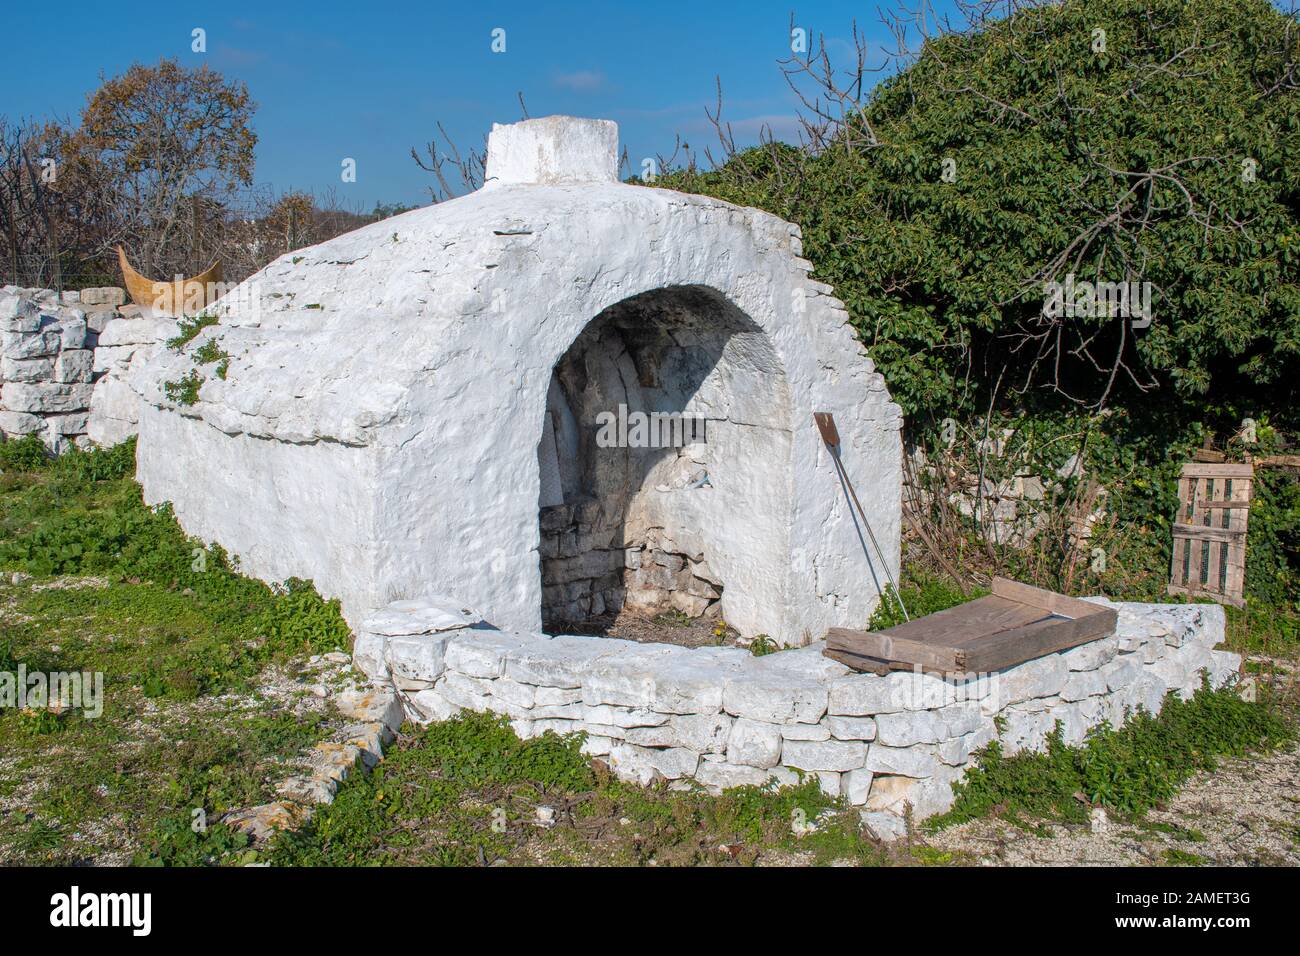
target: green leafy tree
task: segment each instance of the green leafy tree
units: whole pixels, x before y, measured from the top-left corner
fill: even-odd
[[[758,205],[798,222],[817,275],[834,284],[894,394],[909,413],[977,411],[1018,391],[1095,409],[1159,389],[1182,400],[1216,389],[1247,389],[1277,405],[1293,406],[1300,354],[1298,175],[1300,120],[1296,92],[1297,21],[1261,0],[1069,0],[927,39],[911,63],[859,98],[840,93],[816,53],[796,67],[823,84],[817,110],[836,100],[847,107],[808,150],[772,144],[736,154],[713,172],[679,171],[659,178],[658,184]],[[1106,315],[1045,315],[1047,282],[1150,283],[1151,325]]]
[[[154,66],[134,65],[122,75],[108,79],[88,99],[78,131],[68,140],[65,150],[69,164],[84,189],[113,211],[113,227],[105,234],[105,245],[124,241],[138,269],[149,275],[166,276],[192,268],[190,242],[196,233],[195,216],[203,200],[218,201],[252,182],[256,136],[250,124],[256,106],[244,85],[204,66],[192,70],[166,58]]]

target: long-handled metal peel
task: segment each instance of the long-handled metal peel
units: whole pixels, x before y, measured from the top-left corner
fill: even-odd
[[[841,450],[839,433],[832,413],[826,412],[814,412],[814,419],[824,442],[830,451],[838,473],[846,488],[867,532],[872,544],[889,580],[894,597],[906,622],[910,619],[888,562],[884,556],[841,460]]]

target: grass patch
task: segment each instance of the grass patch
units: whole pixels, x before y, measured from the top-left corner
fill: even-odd
[[[691,627],[695,621],[683,611],[676,609],[670,609],[654,616],[652,622],[657,625],[663,627],[684,628]]]
[[[1271,701],[1245,702],[1231,689],[1211,691],[1206,683],[1186,702],[1171,692],[1157,718],[1140,709],[1123,728],[1098,727],[1081,746],[1065,746],[1059,724],[1048,738],[1046,753],[1023,752],[1007,758],[996,741],[977,754],[977,764],[955,788],[958,799],[948,813],[925,822],[930,831],[995,814],[1020,825],[1031,826],[1033,821],[1086,823],[1091,806],[1099,805],[1134,819],[1169,799],[1194,772],[1215,769],[1218,757],[1239,756],[1271,748],[1292,738],[1292,727]]]
[[[178,334],[166,342],[166,346],[175,351],[179,351],[201,333],[203,329],[218,324],[219,320],[215,315],[207,314],[200,314],[193,317],[187,317],[180,320],[178,324]]]
[[[37,440],[0,444],[4,465],[0,481],[0,569],[24,576],[16,582],[0,578],[0,670],[100,672],[103,676],[103,713],[0,710],[0,860],[33,864],[78,864],[104,856],[151,864],[236,863],[248,849],[240,836],[214,823],[194,831],[194,810],[213,822],[223,812],[267,801],[292,758],[329,733],[321,713],[298,716],[256,694],[260,676],[274,663],[288,678],[304,656],[348,647],[349,632],[335,602],[324,602],[307,582],[293,581],[274,587],[241,576],[224,553],[185,536],[168,508],[146,507],[133,480],[134,441],[106,450],[74,451],[52,460]]]
[[[167,348],[180,352],[205,329],[218,324],[220,319],[207,313],[180,320],[178,334],[166,342]],[[168,398],[184,406],[193,406],[198,400],[198,396],[203,380],[196,369],[192,369],[187,375],[178,381],[163,383],[164,392]],[[193,352],[192,359],[196,366],[217,363],[215,373],[218,378],[224,380],[229,369],[230,355],[222,349],[216,338],[207,341]]]
[[[1204,866],[1210,862],[1207,858],[1199,854],[1175,848],[1165,849],[1164,861],[1167,865],[1176,866]]]
[[[224,812],[266,801],[287,770],[281,758],[304,750],[327,733],[321,719],[258,713],[256,701],[243,710],[209,709],[197,721],[179,705],[153,709],[139,695],[123,691],[105,693],[105,713],[96,720],[69,714],[57,734],[33,737],[22,728],[23,714],[0,715],[0,751],[15,760],[8,770],[16,783],[34,784],[21,809],[0,815],[0,858],[27,864],[80,864],[90,852],[133,846],[133,863],[151,865],[231,862],[229,855],[246,847],[243,837],[212,821],[200,832],[193,829],[198,810],[206,823]]]
[[[198,396],[203,380],[196,370],[191,370],[188,374],[178,381],[170,381],[163,383],[164,391],[167,397],[178,404],[184,406],[193,406],[198,400]]]
[[[231,356],[222,348],[216,339],[211,339],[194,351],[193,360],[196,365],[202,365],[217,363],[214,372],[219,379],[225,380],[229,367]]]
[[[148,834],[144,847],[134,855],[131,862],[133,866],[181,866],[246,865],[259,860],[259,853],[251,849],[249,836],[220,823],[198,827],[193,816],[181,813],[167,816]]]
[[[1236,653],[1294,660],[1300,657],[1300,615],[1294,608],[1251,605],[1244,609],[1226,606],[1226,646]]]
[[[1207,837],[1199,830],[1161,821],[1144,821],[1137,821],[1140,829],[1150,832],[1166,834],[1177,839],[1195,843],[1203,843],[1207,841]]]
[[[863,835],[856,813],[823,795],[814,780],[786,788],[741,787],[713,797],[700,790],[674,792],[662,787],[643,788],[620,782],[581,753],[581,735],[518,739],[504,717],[467,713],[403,738],[370,775],[349,778],[330,806],[321,809],[300,832],[279,835],[269,858],[275,864],[312,865],[412,864],[485,865],[496,863],[566,865],[589,863],[682,865],[752,863],[764,852],[800,853],[814,862],[849,859],[855,862],[881,862],[884,852]],[[537,826],[539,806],[555,810],[556,826]],[[802,831],[805,823],[819,821],[814,832]]]
[[[914,619],[970,601],[990,593],[985,589],[976,588],[965,594],[947,579],[932,575],[912,565],[904,565],[899,591],[895,592],[893,585],[886,585],[884,596],[867,623],[866,630],[882,630],[905,622],[896,594],[900,595],[910,618]]]
[[[185,536],[167,505],[152,509],[143,503],[138,486],[127,476],[133,459],[133,442],[105,451],[73,452],[53,462],[45,458],[24,472],[7,471],[0,478],[0,568],[46,578],[57,576],[100,576],[109,588],[24,590],[18,605],[24,621],[10,626],[10,646],[34,648],[54,642],[63,648],[61,654],[44,662],[49,670],[77,665],[145,681],[154,693],[178,692],[187,697],[238,686],[272,660],[347,648],[350,634],[335,601],[323,601],[309,583],[294,579],[275,587],[241,576],[221,549]],[[80,633],[119,635],[126,640],[110,642],[80,640]]]
[[[50,459],[49,453],[40,438],[33,433],[18,439],[12,439],[0,442],[0,472],[19,471],[28,471],[43,467]]]

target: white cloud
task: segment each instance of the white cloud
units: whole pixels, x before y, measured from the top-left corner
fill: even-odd
[[[554,86],[578,92],[592,92],[604,88],[606,84],[605,75],[598,71],[584,71],[557,74],[553,79]]]

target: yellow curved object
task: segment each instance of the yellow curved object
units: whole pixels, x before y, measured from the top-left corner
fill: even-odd
[[[165,314],[178,317],[185,314],[194,314],[219,297],[217,286],[222,280],[222,267],[219,260],[198,276],[176,280],[171,282],[151,280],[137,272],[129,263],[122,247],[118,246],[117,251],[125,287],[134,304],[153,308]]]

